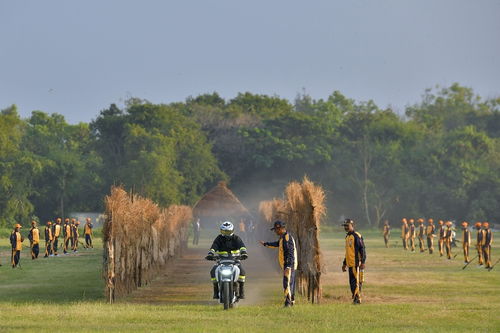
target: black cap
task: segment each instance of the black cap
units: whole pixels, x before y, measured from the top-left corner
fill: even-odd
[[[346,226],[350,224],[353,224],[354,226],[354,220],[347,218],[347,220],[346,218],[342,224],[340,225],[345,226]]]
[[[285,223],[279,220],[278,220],[274,222],[273,226],[274,227],[269,230],[275,230],[277,228],[285,227]]]

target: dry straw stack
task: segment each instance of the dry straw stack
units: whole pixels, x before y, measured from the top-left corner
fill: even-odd
[[[111,303],[117,298],[127,294],[139,287],[148,283],[161,268],[165,266],[170,259],[181,254],[182,250],[187,247],[188,227],[193,215],[190,207],[173,205],[166,209],[161,209],[149,199],[142,198],[136,195],[129,195],[123,188],[113,187],[110,195],[106,197],[106,219],[103,230],[104,236],[104,253],[103,270],[106,288],[106,296]]]
[[[290,183],[285,190],[286,200],[284,201],[277,199],[271,201],[261,202],[259,209],[262,220],[269,222],[280,219],[286,222],[287,228],[295,238],[298,251],[298,259],[299,263],[296,277],[298,292],[306,296],[311,303],[319,303],[321,296],[321,281],[320,279],[323,268],[322,258],[319,243],[319,230],[321,219],[326,214],[326,208],[324,204],[325,196],[323,189],[319,186],[314,184],[305,176],[302,183],[294,182]]]

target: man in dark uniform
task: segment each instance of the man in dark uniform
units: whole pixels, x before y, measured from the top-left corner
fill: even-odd
[[[39,230],[37,227],[36,221],[32,221],[31,223],[32,227],[29,232],[28,237],[30,241],[31,252],[32,260],[37,259],[39,254],[39,247],[40,237]]]
[[[483,222],[482,226],[484,231],[484,235],[483,248],[482,246],[483,251],[483,255],[484,259],[485,267],[487,269],[491,268],[491,246],[493,239],[492,231],[489,227],[489,223],[487,222]]]
[[[383,236],[386,249],[387,248],[389,247],[390,228],[389,222],[388,220],[385,220],[383,228]]]
[[[61,218],[57,218],[56,221],[56,222],[53,226],[52,235],[53,233],[53,252],[52,256],[58,256],[58,240],[61,234],[62,229],[61,224],[62,221]]]
[[[439,226],[439,234],[438,245],[440,256],[443,256],[444,254],[444,250],[445,234],[446,234],[443,220],[439,220],[438,222]]]
[[[435,236],[435,228],[432,217],[428,219],[428,224],[426,228],[427,245],[429,252],[429,254],[433,254],[434,247],[433,246],[433,240]]]
[[[424,252],[425,252],[425,231],[424,220],[423,218],[419,218],[418,220],[419,226],[418,232],[419,248],[421,253]]]
[[[295,288],[295,272],[298,266],[297,248],[296,247],[294,238],[287,232],[284,222],[278,220],[274,222],[272,230],[280,237],[278,241],[272,242],[267,242],[259,241],[264,247],[278,248],[279,252],[278,258],[280,266],[283,270],[283,285],[285,300],[284,306],[287,307],[293,306],[295,302],[294,296]]]
[[[409,221],[409,239],[411,252],[415,252],[415,243],[416,233],[415,229],[414,220],[412,217]]]
[[[53,243],[53,239],[52,226],[51,228],[52,222],[50,221],[48,221],[45,228],[44,232],[45,236],[45,253],[44,257],[49,257],[47,256],[52,255],[53,250],[53,246],[52,241]]]
[[[215,260],[215,255],[224,256],[228,256],[229,254],[236,255],[240,255],[241,260],[244,260],[248,258],[247,250],[241,238],[234,234],[234,226],[230,221],[224,221],[220,227],[220,234],[214,240],[206,258],[208,260]],[[245,270],[239,262],[240,274],[238,278],[239,286],[239,298],[243,299],[245,298],[244,289],[245,277],[246,279]],[[215,299],[219,298],[218,293],[219,293],[218,282],[217,284],[215,273],[217,265],[214,265],[210,272],[211,280],[213,284],[214,291],[213,298]]]
[[[90,218],[86,218],[86,222],[84,226],[85,244],[85,248],[93,248],[92,240],[93,232],[93,225]]]
[[[451,246],[453,238],[452,222],[451,221],[447,221],[446,224],[445,236],[444,240],[444,244],[446,249],[447,259],[451,259],[451,254],[452,256],[451,250]]]
[[[475,227],[477,231],[476,240],[476,249],[478,253],[478,265],[481,266],[483,265],[483,252],[482,248],[484,243],[484,230],[481,229],[482,223],[480,222],[475,222]]]
[[[354,220],[350,219],[346,219],[342,225],[347,233],[345,239],[345,256],[342,267],[342,271],[345,272],[348,268],[349,276],[349,280],[351,292],[352,294],[353,304],[361,304],[361,290],[364,277],[363,278],[366,258],[366,252],[363,238],[354,228]]]
[[[462,244],[464,256],[464,263],[467,264],[469,263],[469,250],[471,238],[470,236],[470,232],[468,228],[468,222],[464,221],[461,225],[462,225],[463,235],[462,240]]]
[[[21,227],[22,228],[20,224],[16,224],[13,231],[10,236],[10,240],[12,251],[11,258],[12,264],[12,268],[15,268],[19,265],[20,261],[20,253],[22,249],[22,243],[24,240],[20,232]]]

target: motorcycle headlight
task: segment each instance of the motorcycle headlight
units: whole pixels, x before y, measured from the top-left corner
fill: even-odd
[[[229,276],[232,275],[232,270],[230,269],[222,269],[221,272],[221,274],[225,276]]]

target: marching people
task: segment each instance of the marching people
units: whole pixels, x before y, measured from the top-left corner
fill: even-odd
[[[425,246],[424,242],[425,234],[424,219],[420,218],[418,220],[419,225],[418,236],[420,253],[425,252]]]
[[[295,301],[294,294],[295,296],[295,272],[298,266],[297,250],[294,238],[287,232],[285,223],[278,220],[274,222],[272,230],[279,236],[279,240],[274,242],[267,242],[259,241],[263,246],[273,248],[278,248],[279,253],[278,257],[280,266],[283,270],[283,285],[285,300],[284,307],[290,307],[294,305]]]
[[[233,223],[229,221],[225,221],[219,226],[220,234],[215,239],[206,257],[207,260],[215,260],[216,254],[219,255],[239,254],[241,259],[244,260],[248,258],[247,250],[241,238],[234,233],[234,227]],[[245,270],[239,262],[240,274],[238,278],[239,286],[239,299],[245,299],[244,286],[246,276]],[[211,280],[213,284],[214,292],[213,298],[215,299],[219,298],[219,289],[215,274],[217,265],[214,265],[210,272]]]
[[[483,253],[484,235],[484,231],[482,228],[482,223],[480,222],[475,222],[475,227],[477,231],[476,238],[476,249],[478,253],[478,265],[481,266],[483,265]]]
[[[445,236],[444,240],[444,244],[446,249],[447,259],[451,259],[451,246],[453,239],[452,221],[447,221],[446,224]]]
[[[463,230],[462,239],[462,244],[464,256],[464,262],[465,264],[469,263],[469,250],[471,237],[470,236],[470,232],[468,228],[468,222],[464,221],[463,221],[461,225],[462,225],[462,232]]]
[[[445,234],[446,234],[445,231],[444,221],[443,220],[439,220],[438,222],[439,226],[439,236],[438,243],[439,251],[441,258],[444,254],[444,250]]]
[[[45,236],[45,253],[44,257],[53,256],[53,242],[52,223],[51,221],[48,221],[46,224],[44,232]]]
[[[489,227],[489,223],[487,222],[483,222],[482,226],[484,231],[483,250],[483,255],[485,267],[487,269],[491,268],[491,246],[493,239],[492,231]]]
[[[52,229],[53,237],[53,256],[58,256],[58,240],[61,234],[61,228],[62,230],[61,223],[62,222],[61,218],[57,218],[56,221],[55,225],[53,225],[53,231]]]
[[[415,229],[414,220],[412,217],[409,221],[409,237],[411,252],[415,252],[415,242],[416,234]]]
[[[401,220],[402,224],[401,231],[402,232],[401,236],[404,250],[408,250],[408,246],[409,230],[406,217]]]
[[[92,240],[93,232],[93,224],[91,223],[91,219],[87,217],[86,220],[86,222],[84,226],[85,242],[85,248],[93,248]]]
[[[40,236],[36,221],[32,221],[31,224],[32,226],[29,232],[28,237],[28,238],[30,242],[31,254],[32,260],[37,259],[39,254],[39,248]]]
[[[390,227],[388,219],[384,221],[383,232],[383,236],[386,249],[387,248],[389,247],[390,228]]]
[[[20,255],[22,248],[22,243],[24,240],[19,230],[23,227],[19,224],[15,224],[14,229],[11,234],[10,236],[11,250],[11,258],[12,268],[16,268],[20,263]]]
[[[352,294],[353,304],[361,304],[361,290],[363,282],[366,257],[366,252],[363,238],[354,228],[354,220],[350,219],[346,219],[342,225],[347,233],[345,239],[345,256],[342,267],[342,271],[345,272],[348,268],[349,276],[349,280],[351,292]]]
[[[429,254],[433,254],[434,247],[433,246],[433,240],[435,236],[435,229],[434,222],[432,218],[429,218],[428,220],[428,224],[426,228],[427,245],[429,252]]]

